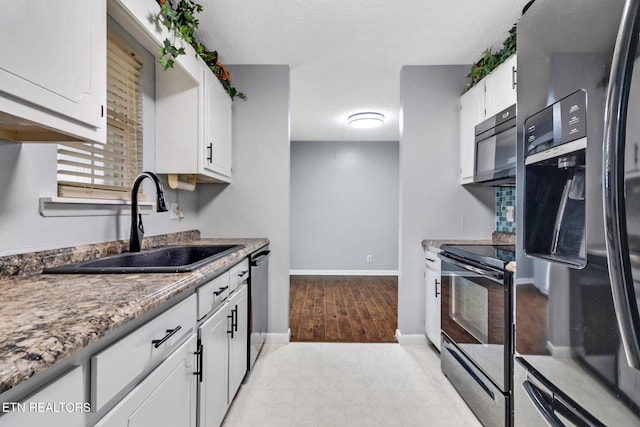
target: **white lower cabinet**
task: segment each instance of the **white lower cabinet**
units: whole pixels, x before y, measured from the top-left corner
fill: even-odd
[[[74,368],[15,406],[12,412],[8,412],[0,417],[0,427],[39,427],[43,426],[56,427],[81,427],[85,425],[85,416],[90,408],[84,392],[83,368],[79,366]]]
[[[193,335],[153,371],[106,415],[97,423],[95,427],[114,427],[118,426],[139,427],[172,427],[176,426],[187,427],[196,425],[197,384],[196,369],[196,334]]]
[[[228,374],[229,370],[228,333],[231,323],[228,317],[230,313],[227,303],[199,327],[199,334],[202,353],[202,380],[200,385],[198,426],[220,426],[229,406],[228,393]]]
[[[92,356],[16,404],[16,409],[0,415],[0,427],[29,427],[33,426],[78,427],[89,425],[99,427],[219,427],[247,372],[249,312],[248,299],[248,261],[244,260],[201,286],[190,295],[129,332],[119,337]],[[56,406],[72,404],[72,411],[67,405],[58,413],[52,413]],[[232,284],[238,287],[226,298]],[[214,307],[221,303],[220,307],[214,311]]]
[[[232,296],[229,300],[229,303],[232,315],[232,322],[233,332],[230,336],[229,351],[229,394],[228,398],[230,404],[238,390],[246,373],[247,368],[248,344],[248,285],[242,285]]]
[[[441,290],[441,263],[437,252],[427,249],[425,253],[425,332],[427,337],[436,348],[440,351],[441,347],[441,308],[440,304],[441,300],[440,294]]]
[[[202,375],[200,383],[198,426],[203,427],[216,427],[220,426],[232,401],[235,396],[246,373],[247,363],[248,305],[248,286],[243,283],[232,295],[215,313],[202,323],[198,330],[200,341],[200,349],[202,360]]]
[[[186,336],[193,333],[196,323],[197,297],[193,295],[172,307],[92,357],[91,361],[92,371],[92,410],[100,410],[135,379],[147,372],[170,354],[178,343]]]

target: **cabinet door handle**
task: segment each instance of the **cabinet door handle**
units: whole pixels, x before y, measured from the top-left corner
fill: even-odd
[[[231,319],[231,325],[230,330],[227,331],[228,335],[229,333],[230,335],[233,340],[234,336],[234,323],[233,318],[234,320],[233,311],[232,309],[231,313],[232,314],[226,317],[229,319]]]
[[[166,334],[162,339],[158,340],[152,340],[152,344],[154,344],[154,348],[158,348],[159,347],[182,328],[179,324],[176,328],[172,329],[168,329],[166,330]]]
[[[514,89],[515,91],[517,84],[517,71],[515,66],[512,66],[512,89]]]
[[[431,262],[435,262],[435,259],[430,258],[426,258],[427,261]]]
[[[435,287],[434,285],[435,291],[435,297],[437,298],[440,294],[440,292],[438,290],[438,285],[442,284],[436,279],[435,280]]]
[[[233,318],[232,322],[232,326],[234,330],[234,332],[237,332],[238,330],[238,307],[236,303],[234,310],[233,308],[232,310],[232,314]]]
[[[208,154],[207,159],[209,163],[212,163],[213,157],[213,143],[210,143],[207,147]]]
[[[228,286],[223,286],[225,287],[220,287],[218,291],[213,291],[213,293],[215,296],[219,296],[221,294],[227,289],[230,287]]]
[[[193,374],[199,377],[199,382],[203,382],[203,346],[199,339],[198,342],[197,350],[194,354],[197,356],[198,360],[198,371],[194,372]]]

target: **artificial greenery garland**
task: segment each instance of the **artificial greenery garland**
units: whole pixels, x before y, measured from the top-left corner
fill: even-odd
[[[471,82],[466,85],[468,89],[472,87],[485,77],[512,55],[516,53],[516,25],[515,23],[509,31],[509,35],[503,43],[502,49],[496,53],[493,53],[490,48],[483,52],[483,56],[479,61],[472,65],[471,70],[467,77],[471,79]]]
[[[216,76],[233,101],[236,96],[242,99],[246,99],[245,95],[232,86],[228,69],[218,62],[218,55],[216,51],[210,51],[200,42],[196,38],[194,33],[199,24],[195,15],[204,9],[201,5],[191,0],[157,0],[160,10],[156,17],[157,21],[163,24],[174,36],[174,40],[165,39],[160,49],[160,56],[158,60],[165,70],[173,67],[175,58],[186,53],[184,47],[176,48],[175,43],[175,37],[179,37],[194,48],[197,55],[201,57]]]

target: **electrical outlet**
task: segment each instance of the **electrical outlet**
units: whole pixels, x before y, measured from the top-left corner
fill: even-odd
[[[178,203],[176,202],[170,204],[169,217],[170,219],[175,220],[179,220],[183,218],[184,218],[184,216],[181,211]]]
[[[515,207],[513,206],[506,206],[505,210],[506,216],[506,221],[509,222],[514,222],[515,220]]]
[[[366,258],[367,262],[368,263],[372,263],[373,261],[373,257],[370,253],[369,256],[368,254]]]

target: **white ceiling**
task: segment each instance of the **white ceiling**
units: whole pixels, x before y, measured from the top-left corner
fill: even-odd
[[[197,34],[207,47],[218,51],[221,62],[228,64],[289,64],[291,71],[291,139],[312,141],[399,140],[400,70],[405,65],[470,64],[479,59],[483,51],[490,46],[499,49],[528,0],[305,0],[199,0],[205,10],[198,15],[200,26]],[[347,115],[363,111],[378,111],[386,116],[385,125],[374,129],[352,129],[347,126]],[[252,93],[247,93],[248,103]]]

